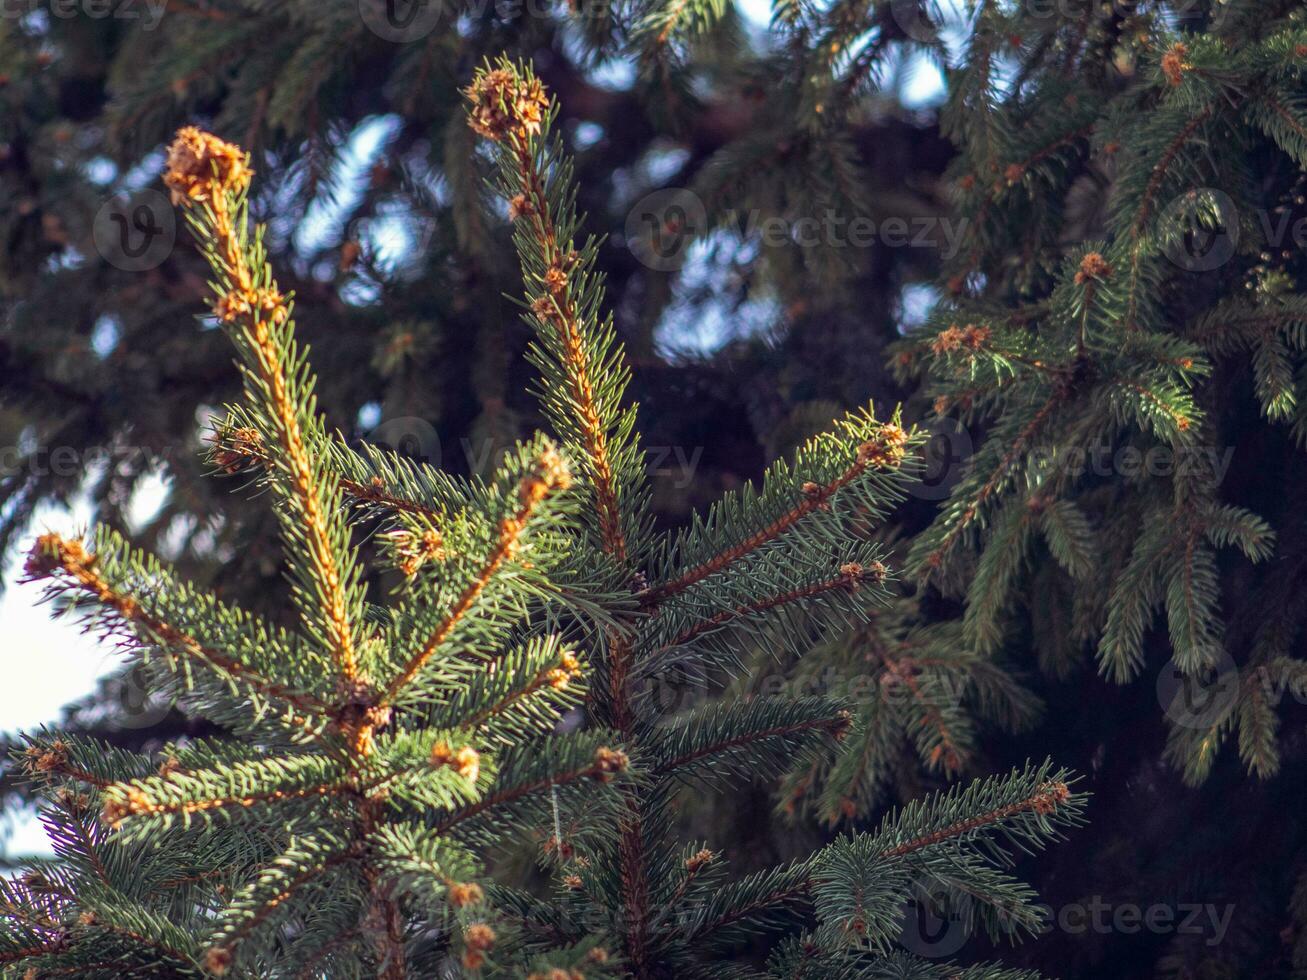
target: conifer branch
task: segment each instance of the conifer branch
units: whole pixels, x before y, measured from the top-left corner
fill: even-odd
[[[211,947],[206,955],[206,964],[211,971],[221,975],[231,963],[234,951],[244,940],[300,890],[334,868],[360,858],[362,853],[356,848],[348,846],[323,855],[309,867],[297,873],[244,917],[240,925],[225,934],[221,942]]]
[[[279,789],[245,795],[167,802],[154,801],[140,788],[129,783],[111,785],[107,791],[103,817],[104,823],[112,829],[117,829],[125,819],[135,816],[167,816],[175,814],[188,815],[232,807],[246,808],[263,803],[270,803],[346,794],[358,792],[358,786],[351,777],[333,783],[290,789]]]
[[[275,467],[274,459],[256,429],[244,426],[228,426],[220,429],[213,434],[210,458],[224,473],[233,474],[256,468],[270,473]],[[441,517],[437,510],[403,495],[397,490],[388,486],[378,474],[366,482],[338,474],[340,491],[357,504],[375,506],[425,519],[434,523]],[[335,455],[349,452],[342,444],[332,446]]]
[[[555,787],[563,786],[587,779],[597,779],[604,781],[611,779],[614,773],[625,771],[629,763],[625,754],[617,750],[600,748],[592,762],[584,766],[485,795],[481,800],[449,815],[435,825],[433,833],[444,834],[454,827],[491,809],[511,803],[530,795]]]
[[[541,691],[549,688],[560,690],[567,687],[580,673],[579,664],[574,654],[564,651],[557,665],[543,667],[524,685],[510,692],[461,723],[461,728],[472,729],[479,727],[492,718],[501,715],[513,707],[522,703]]]
[[[550,495],[571,486],[571,475],[561,457],[550,446],[538,459],[534,471],[523,478],[519,485],[517,508],[501,520],[498,526],[495,545],[478,573],[466,586],[421,648],[413,654],[380,695],[379,703],[384,706],[393,703],[395,698],[413,679],[476,604],[478,599],[506,562],[510,561],[519,549],[522,537],[535,510]]]
[[[467,91],[471,127],[485,138],[506,144],[510,164],[505,167],[513,183],[512,205],[517,221],[527,223],[541,269],[531,270],[523,256],[523,272],[535,294],[527,299],[534,315],[557,332],[559,366],[569,386],[568,396],[579,429],[586,460],[591,470],[603,547],[621,567],[627,565],[628,557],[608,428],[596,394],[597,381],[582,321],[583,315],[574,282],[582,260],[569,233],[561,229],[534,139],[553,110],[540,81],[504,61],[495,70],[482,70]],[[540,278],[532,283],[532,271]]]
[[[902,458],[908,435],[897,427],[886,425],[878,437],[859,446],[853,462],[831,481],[820,485],[805,485],[801,490],[802,499],[774,520],[748,537],[669,581],[637,593],[638,602],[646,609],[682,592],[782,536],[796,526],[805,517],[827,508],[836,495],[874,467],[896,465]]]
[[[651,772],[656,775],[667,775],[698,760],[721,755],[733,749],[768,740],[815,732],[824,732],[837,738],[848,732],[851,717],[847,711],[842,710],[828,717],[811,719],[761,730],[751,731],[710,744],[698,746],[692,751],[677,757],[660,762]]]
[[[1284,122],[1295,133],[1300,137],[1307,140],[1307,128],[1277,99],[1273,95],[1265,94],[1260,97]]]
[[[729,903],[726,910],[694,928],[693,941],[748,918],[769,907],[800,900],[809,900],[812,893],[850,871],[842,859],[845,854],[855,855],[855,874],[869,873],[880,863],[918,854],[951,841],[965,840],[986,831],[1002,828],[1035,844],[1052,833],[1046,826],[1039,829],[1020,828],[1020,819],[1028,815],[1065,821],[1075,819],[1081,801],[1059,777],[1038,781],[1023,798],[954,821],[896,844],[881,847],[877,842],[898,829],[898,825],[911,825],[932,815],[930,811],[945,812],[960,797],[981,800],[988,794],[1008,792],[1028,779],[1038,779],[1047,774],[1047,766],[1005,779],[976,784],[959,794],[957,790],[924,806],[916,806],[904,815],[887,818],[880,834],[839,840],[792,871],[792,876],[760,895],[748,890],[744,902]],[[860,890],[855,878],[851,892],[856,897]]]
[[[577,253],[572,238],[571,187],[552,188],[543,164],[550,149],[537,139],[554,115],[549,98],[531,71],[502,59],[496,68],[479,71],[468,91],[470,126],[489,141],[507,145],[499,160],[508,196],[531,312],[542,337],[544,367],[558,370],[553,379],[561,389],[553,415],[560,430],[575,432],[594,496],[601,549],[619,569],[626,570],[631,558],[618,484],[618,454],[625,454],[628,469],[637,465],[628,437],[609,438],[622,429],[617,407],[624,384],[624,369],[612,350],[611,329],[596,331],[594,324],[599,293],[598,280],[588,279],[594,246]],[[637,978],[644,974],[644,931],[648,907],[647,867],[642,852],[643,833],[637,799],[628,796],[627,814],[619,826],[622,895],[629,929],[626,948]],[[619,732],[628,736],[634,723],[628,683],[634,657],[627,631],[612,627],[608,631],[607,687],[609,717]],[[599,392],[601,384],[607,394],[601,406]],[[547,410],[556,399],[546,399]]]
[[[887,674],[907,687],[926,719],[933,727],[940,741],[932,753],[932,762],[941,761],[946,772],[955,773],[961,768],[963,755],[941,711],[923,693],[915,675],[911,658],[905,658],[897,660],[886,658],[882,660]]]
[[[958,838],[1024,813],[1051,814],[1073,797],[1066,782],[1057,781],[1043,784],[1031,795],[1019,801],[954,823],[883,851],[880,856],[884,858],[903,856]]]
[[[1151,216],[1154,202],[1170,170],[1171,165],[1187,143],[1215,112],[1216,104],[1211,104],[1193,116],[1165,148],[1152,170],[1136,209],[1130,228],[1130,276],[1127,289],[1128,303],[1125,316],[1125,329],[1129,331],[1138,330],[1138,301],[1141,271],[1145,252],[1147,224]]]
[[[58,952],[65,947],[67,940],[61,936],[56,936],[48,942],[7,951],[0,951],[0,964],[16,962],[21,960]]]
[[[884,580],[886,573],[884,566],[879,564],[866,568],[856,563],[848,563],[841,567],[839,575],[769,596],[719,612],[702,620],[687,628],[668,643],[653,651],[646,659],[651,660],[668,650],[687,645],[718,627],[739,619],[764,613],[779,607],[801,603],[837,590],[856,591],[865,579],[877,584]]]
[[[27,565],[29,579],[47,578],[56,575],[65,576],[76,588],[117,613],[124,622],[162,641],[169,650],[189,657],[232,676],[259,693],[284,702],[311,714],[324,715],[329,707],[311,694],[287,688],[218,650],[206,647],[193,637],[145,611],[137,600],[115,590],[96,568],[97,559],[78,542],[53,533],[44,535],[35,544]],[[303,719],[295,719],[302,725],[309,724]]]
[[[338,950],[358,940],[361,935],[361,930],[358,926],[343,931],[304,962],[296,976],[300,980],[317,980],[322,976],[321,965],[333,954]]]
[[[807,899],[813,889],[814,879],[809,875],[801,878],[788,886],[776,889],[749,902],[735,907],[728,912],[706,923],[697,929],[691,939],[698,939],[713,932],[748,919],[760,911],[788,902]]]
[[[333,478],[315,466],[301,421],[304,395],[295,388],[301,380],[287,375],[287,336],[292,309],[278,289],[266,262],[254,269],[248,252],[245,201],[250,178],[249,159],[239,148],[193,128],[184,128],[170,148],[165,178],[176,203],[184,203],[195,226],[203,232],[207,253],[215,272],[223,279],[228,291],[214,300],[213,311],[223,323],[238,327],[258,385],[249,385],[251,400],[257,395],[264,397],[282,453],[276,462],[287,472],[314,574],[314,584],[323,594],[325,622],[345,687],[355,687],[360,679],[351,609],[356,604],[348,595],[354,574],[341,557],[338,544],[344,535],[334,502],[340,490]]]
[[[341,479],[341,490],[358,502],[380,506],[390,510],[425,518],[433,522],[439,519],[438,513],[430,508],[404,498],[387,490],[380,482],[365,485],[349,479]]]
[[[963,510],[944,539],[924,558],[923,567],[928,571],[940,568],[944,559],[965,530],[978,515],[980,509],[998,489],[1010,468],[1026,449],[1030,442],[1066,396],[1060,387],[1053,392],[1026,425],[1007,449],[993,472]]]

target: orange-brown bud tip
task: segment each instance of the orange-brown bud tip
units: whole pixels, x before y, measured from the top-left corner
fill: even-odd
[[[247,154],[237,146],[194,127],[185,127],[180,130],[169,148],[164,181],[172,193],[174,204],[188,201],[215,200],[230,192],[240,193],[248,186],[252,174]]]
[[[226,974],[232,962],[232,954],[227,948],[216,946],[208,949],[205,954],[205,967],[211,973],[217,976],[222,976]]]
[[[596,770],[596,777],[602,781],[609,781],[615,774],[626,771],[629,766],[629,758],[623,751],[603,747],[596,750],[594,761]]]
[[[714,852],[705,848],[685,860],[685,868],[689,874],[694,874],[712,862],[716,856]]]
[[[876,436],[859,446],[857,458],[860,463],[881,468],[894,468],[901,464],[905,456],[908,439],[907,433],[897,425],[885,424]]]
[[[447,885],[448,902],[455,908],[461,908],[471,905],[480,904],[484,899],[483,889],[476,883],[451,882]]]
[[[490,70],[478,70],[465,94],[469,102],[468,112],[470,128],[490,141],[499,141],[510,135],[522,137],[539,133],[549,101],[542,84],[536,78],[523,78],[514,68],[503,67]]]
[[[1083,285],[1091,279],[1104,280],[1110,277],[1112,272],[1111,267],[1099,252],[1088,252],[1083,258],[1075,278],[1076,284]]]
[[[1183,80],[1184,73],[1191,68],[1186,59],[1189,52],[1187,46],[1182,43],[1175,43],[1163,56],[1161,60],[1161,70],[1168,82],[1173,87],[1179,86]]]

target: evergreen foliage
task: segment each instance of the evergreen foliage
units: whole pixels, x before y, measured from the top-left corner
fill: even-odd
[[[909,563],[917,578],[965,599],[963,637],[979,653],[992,652],[1026,629],[1050,667],[1061,672],[1091,647],[1102,675],[1117,683],[1134,680],[1157,655],[1168,656],[1183,685],[1205,685],[1238,662],[1237,694],[1200,718],[1168,704],[1169,757],[1191,782],[1201,781],[1231,736],[1248,771],[1266,777],[1279,767],[1274,700],[1301,685],[1302,663],[1290,652],[1300,627],[1272,608],[1282,569],[1266,567],[1273,554],[1290,561],[1275,533],[1285,514],[1258,513],[1243,503],[1248,490],[1229,475],[1246,453],[1283,459],[1299,440],[1303,339],[1296,285],[1301,259],[1259,215],[1288,222],[1300,197],[1304,118],[1299,107],[1307,39],[1299,5],[1229,3],[1198,13],[1192,4],[1152,4],[1117,19],[1086,23],[1058,12],[981,10],[941,121],[960,149],[951,171],[960,210],[970,218],[963,247],[949,272],[952,295],[923,330],[899,344],[896,362],[905,376],[923,376],[938,418],[983,433],[977,452],[931,526],[913,541]],[[1255,450],[1229,441],[1244,398],[1266,420]],[[1243,590],[1231,610],[1222,584],[1238,567],[1260,585]],[[1063,581],[1062,599],[1029,593],[1032,582]],[[1165,654],[1148,640],[1159,616],[1166,624]],[[1066,72],[1088,81],[1112,74],[1120,83],[1071,86]],[[1000,59],[1020,84],[1004,85],[993,72]]]
[[[633,393],[657,409],[644,424],[652,446],[702,448],[693,482],[654,476],[650,485],[658,518],[677,522],[790,448],[781,431],[810,436],[817,406],[862,404],[888,382],[880,360],[906,281],[920,280],[936,261],[931,249],[765,247],[734,233],[712,244],[713,288],[684,282],[638,263],[622,235],[633,204],[662,187],[732,188],[708,202],[715,223],[723,206],[787,222],[797,180],[816,166],[843,203],[873,187],[909,215],[940,213],[933,183],[947,152],[929,117],[897,107],[906,80],[895,41],[858,60],[865,84],[849,89],[837,122],[813,136],[803,106],[778,114],[776,99],[830,59],[801,55],[804,45],[830,40],[839,12],[806,11],[782,48],[745,26],[730,5],[665,4],[656,12],[625,3],[433,3],[402,40],[376,33],[387,4],[205,0],[176,4],[124,3],[102,18],[99,6],[11,4],[0,22],[0,368],[0,442],[0,552],[11,553],[42,508],[82,500],[138,546],[164,554],[187,576],[278,622],[287,604],[268,510],[221,493],[196,454],[211,412],[237,395],[227,342],[218,331],[176,326],[204,292],[207,270],[184,236],[158,267],[136,272],[104,261],[95,237],[109,199],[148,204],[157,155],[179,126],[197,120],[246,144],[262,177],[250,203],[285,291],[295,293],[303,337],[315,345],[321,407],[353,446],[363,438],[394,444],[396,420],[419,420],[426,454],[439,436],[441,464],[462,475],[490,476],[502,452],[540,424],[519,353],[527,338],[502,295],[520,292],[503,224],[490,220],[457,92],[483,57],[503,51],[539,56],[551,85],[564,96],[559,132],[573,151],[617,330],[642,367]],[[149,725],[123,711],[136,678],[116,674],[65,719],[69,728],[131,746],[214,729],[174,711]],[[726,313],[734,339],[721,358],[685,357],[677,348],[681,324]],[[170,488],[163,506],[136,525],[130,505],[137,490],[161,475]],[[788,324],[759,331],[772,308],[785,310]],[[876,3],[872,20],[894,30],[891,11]],[[804,213],[822,218],[825,198],[812,197]],[[903,160],[923,179],[903,187]],[[827,292],[808,289],[810,275],[820,274]]]
[[[654,532],[623,354],[606,319],[593,242],[580,242],[570,167],[552,132],[557,110],[530,69],[504,59],[479,71],[467,93],[471,126],[489,142],[515,230],[542,403],[560,444],[539,437],[510,453],[492,479],[460,481],[377,450],[359,455],[328,431],[314,404],[314,378],[246,207],[250,160],[236,147],[193,129],[182,130],[169,153],[167,179],[213,266],[213,313],[238,348],[246,398],[217,429],[213,460],[226,470],[250,470],[276,508],[298,627],[283,632],[186,585],[106,530],[84,542],[45,536],[27,566],[93,628],[121,635],[162,684],[242,736],[234,742],[182,741],[152,759],[50,734],[34,736],[23,759],[50,794],[49,822],[64,859],[7,885],[0,962],[14,969],[84,975],[435,976],[454,956],[469,975],[700,976],[937,975],[936,967],[892,951],[903,905],[923,888],[996,938],[1035,930],[1034,893],[1009,873],[1013,849],[1040,849],[1078,821],[1083,802],[1065,771],[1035,765],[927,798],[796,863],[727,881],[720,852],[674,839],[670,814],[685,784],[775,773],[840,739],[852,722],[846,706],[825,697],[721,701],[663,718],[645,694],[671,663],[717,678],[730,672],[760,631],[801,636],[807,617],[848,623],[884,599],[887,568],[858,528],[881,518],[910,476],[915,435],[867,410],[849,416],[680,533]],[[487,854],[535,832],[558,887],[549,899],[486,879]],[[402,579],[387,603],[363,574],[368,529],[376,532],[376,555]],[[585,672],[590,674],[581,729],[566,720]],[[741,957],[762,936],[775,952],[760,970]],[[971,966],[959,974],[995,980],[1022,972]]]

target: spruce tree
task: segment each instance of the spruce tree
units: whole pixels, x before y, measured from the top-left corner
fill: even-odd
[[[1065,672],[1089,649],[1105,679],[1122,684],[1170,660],[1178,701],[1163,703],[1171,734],[1166,756],[1193,782],[1201,782],[1229,738],[1249,772],[1268,777],[1279,767],[1274,701],[1304,684],[1303,662],[1291,652],[1302,632],[1299,611],[1283,603],[1284,568],[1266,565],[1271,556],[1297,563],[1296,535],[1278,542],[1276,526],[1295,521],[1265,487],[1238,478],[1230,463],[1273,460],[1279,481],[1296,472],[1303,431],[1303,305],[1297,291],[1302,255],[1285,236],[1296,218],[1307,155],[1307,119],[1302,102],[1307,32],[1300,4],[1146,4],[1109,19],[1069,17],[1058,11],[981,9],[942,120],[960,149],[951,173],[960,209],[969,219],[965,244],[947,275],[948,297],[925,328],[897,345],[896,364],[906,376],[920,376],[940,423],[971,426],[984,437],[936,519],[913,543],[909,563],[917,579],[965,599],[964,639],[981,654],[997,651],[1015,635],[1025,636],[1052,673]],[[1211,711],[1185,711],[1183,690],[1231,672],[1231,682]],[[991,74],[1001,59],[1023,84],[1005,88]],[[1164,621],[1166,643],[1150,642],[1158,619]],[[1240,429],[1249,409],[1263,421]]]
[[[811,214],[855,203],[865,217],[871,186],[916,215],[939,211],[934,185],[947,151],[930,116],[898,107],[907,73],[894,68],[903,37],[867,53],[825,132],[811,133],[807,98],[776,112],[752,111],[816,73],[836,78],[826,50],[840,11],[789,16],[764,38],[729,5],[487,2],[427,3],[414,31],[399,39],[375,31],[387,3],[215,0],[161,6],[140,0],[104,17],[96,4],[10,5],[0,24],[0,407],[0,550],[11,556],[41,509],[81,500],[138,545],[163,554],[188,576],[275,620],[286,604],[273,547],[266,509],[222,493],[195,454],[208,411],[236,397],[225,338],[218,332],[176,326],[204,294],[205,264],[184,240],[149,271],[117,268],[96,247],[110,199],[147,204],[162,226],[168,208],[146,183],[176,128],[193,120],[241,138],[262,175],[251,204],[259,220],[277,219],[266,243],[284,289],[295,291],[304,339],[316,345],[322,407],[348,437],[389,440],[406,418],[443,444],[442,465],[486,477],[505,448],[540,424],[519,354],[527,336],[501,297],[519,291],[502,224],[485,220],[483,195],[457,93],[481,58],[503,51],[542,56],[547,81],[565,98],[560,130],[573,150],[619,333],[641,365],[634,392],[657,410],[645,423],[651,446],[702,448],[693,483],[664,475],[654,480],[658,517],[676,522],[791,449],[790,431],[807,438],[816,404],[857,405],[872,395],[894,399],[882,359],[904,283],[919,280],[936,261],[930,248],[754,249],[734,236],[713,253],[728,290],[706,290],[641,264],[622,238],[630,209],[650,192],[705,181],[718,189],[711,203],[772,219],[787,212],[809,160],[828,192],[804,198]],[[172,711],[152,725],[124,710],[136,678],[115,676],[66,715],[65,726],[128,746],[211,730]],[[673,350],[679,322],[735,310],[728,348],[713,358],[683,357]],[[170,487],[164,505],[136,527],[130,505],[138,486],[159,475]],[[671,85],[624,68],[637,61],[675,74]],[[765,338],[753,328],[774,305],[787,315]],[[888,5],[869,14],[894,31]],[[822,274],[823,291],[806,288],[808,273]],[[497,309],[496,329],[483,329],[487,309]],[[15,784],[0,770],[6,800]]]
[[[940,121],[959,152],[948,173],[957,210],[968,219],[962,246],[939,281],[942,301],[928,325],[898,345],[893,362],[934,428],[967,434],[977,449],[939,514],[913,543],[909,573],[929,595],[961,600],[966,645],[1040,666],[1054,691],[1069,679],[1081,700],[1095,668],[1105,684],[1144,684],[1135,710],[1081,740],[1090,753],[1157,785],[1156,805],[1175,808],[1172,826],[1203,816],[1199,835],[1117,833],[1104,847],[1133,855],[1110,873],[1127,893],[1158,896],[1191,888],[1193,871],[1250,859],[1244,874],[1202,880],[1209,901],[1238,903],[1242,928],[1218,948],[1178,936],[1132,965],[1139,975],[1291,976],[1305,964],[1297,819],[1296,778],[1303,760],[1295,719],[1304,689],[1301,606],[1292,599],[1305,557],[1294,487],[1303,480],[1302,171],[1307,162],[1302,89],[1307,37],[1302,3],[1232,2],[978,6]],[[1228,828],[1284,826],[1283,840],[1263,848]],[[1159,729],[1167,733],[1160,759],[1138,747]],[[1240,771],[1256,781],[1279,776],[1287,785],[1240,786]],[[1087,695],[1097,705],[1122,701],[1102,688]],[[1116,822],[1144,812],[1123,800]]]
[[[569,164],[552,132],[557,110],[529,68],[505,60],[479,71],[467,93],[471,127],[491,144],[522,267],[539,395],[559,444],[541,436],[511,452],[493,480],[461,480],[381,450],[356,451],[328,430],[314,403],[314,378],[246,208],[250,160],[236,147],[195,129],[182,130],[169,153],[167,180],[214,268],[212,313],[239,351],[246,398],[218,429],[212,460],[227,471],[250,471],[274,501],[299,628],[282,631],[191,587],[108,531],[81,541],[46,535],[27,568],[94,628],[117,636],[195,711],[239,733],[237,741],[185,741],[147,758],[52,734],[33,735],[23,763],[44,784],[59,858],[5,884],[0,964],[29,975],[427,976],[446,969],[487,976],[814,976],[1029,977],[998,967],[940,967],[893,949],[903,903],[923,890],[997,937],[1037,928],[1033,893],[1006,870],[1010,847],[1040,848],[1078,820],[1083,798],[1047,763],[926,798],[791,865],[729,881],[721,851],[674,838],[669,814],[687,783],[775,774],[848,730],[848,709],[829,698],[720,699],[666,718],[651,710],[646,688],[675,664],[712,679],[731,672],[751,638],[791,645],[817,622],[852,621],[883,598],[887,569],[858,527],[881,518],[909,476],[914,433],[858,411],[678,534],[653,530],[624,357],[605,315],[593,239],[581,240]],[[494,847],[537,831],[557,888],[548,898],[489,880],[485,864]],[[400,583],[386,602],[362,569],[370,541]],[[582,728],[560,719],[587,679]],[[762,937],[767,964],[743,954]]]

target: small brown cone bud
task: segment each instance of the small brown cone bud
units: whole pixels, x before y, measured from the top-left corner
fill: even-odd
[[[232,953],[224,947],[215,946],[208,949],[205,954],[205,968],[211,973],[217,976],[222,976],[226,974],[232,962]]]
[[[174,204],[188,201],[213,200],[229,192],[241,192],[248,186],[252,173],[248,165],[248,156],[239,147],[193,127],[185,127],[178,132],[169,148],[164,181],[171,191]]]
[[[716,856],[714,852],[708,849],[702,849],[695,854],[685,860],[685,866],[688,873],[692,875],[695,874],[714,860]]]
[[[881,468],[897,468],[905,458],[908,439],[907,433],[897,425],[888,424],[883,426],[877,436],[861,445],[858,450],[858,460],[865,465],[875,466]]]
[[[536,78],[523,78],[515,68],[502,67],[491,70],[478,70],[465,94],[469,102],[469,126],[480,135],[492,141],[499,141],[510,135],[522,137],[539,133],[549,101],[542,84]]]
[[[1192,67],[1186,61],[1189,51],[1186,45],[1182,43],[1176,43],[1163,56],[1161,60],[1161,70],[1170,85],[1174,88],[1182,84],[1184,73]]]
[[[484,923],[473,923],[467,927],[464,937],[468,948],[483,951],[491,949],[497,936],[492,927]]]
[[[596,750],[595,758],[596,778],[605,782],[610,781],[615,774],[626,770],[629,765],[629,759],[623,751],[603,747]]]
[[[1089,252],[1083,257],[1078,271],[1075,276],[1075,284],[1082,285],[1092,279],[1099,280],[1104,280],[1110,277],[1112,272],[1111,267],[1099,252]]]

